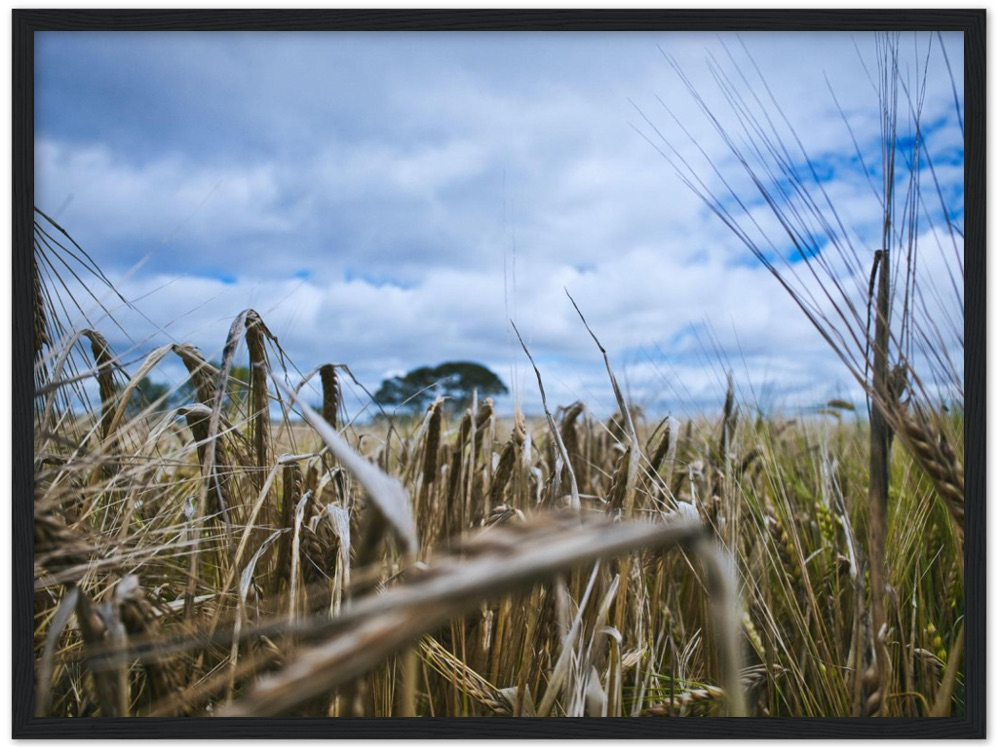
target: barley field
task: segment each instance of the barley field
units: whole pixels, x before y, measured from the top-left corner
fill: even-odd
[[[816,301],[781,264],[769,266],[858,382],[865,399],[831,401],[803,413],[766,413],[740,394],[734,374],[716,393],[713,409],[693,417],[650,416],[625,396],[598,334],[577,305],[580,332],[605,359],[605,387],[618,406],[610,419],[593,416],[585,402],[547,402],[541,365],[533,368],[544,412],[499,417],[493,400],[481,396],[461,410],[441,398],[414,416],[351,417],[343,406],[343,386],[353,375],[329,350],[329,364],[298,371],[257,310],[235,314],[218,362],[191,345],[162,341],[136,361],[111,348],[106,330],[72,327],[51,285],[56,258],[73,256],[87,288],[107,290],[103,274],[65,228],[37,210],[35,223],[34,644],[36,716],[73,718],[119,716],[476,717],[947,716],[964,714],[964,453],[961,351],[945,348],[952,336],[932,311],[929,279],[915,279],[917,246],[907,241],[919,201],[884,205],[885,244],[856,261],[867,292],[858,300],[821,253],[803,257],[822,283]],[[187,402],[142,398],[142,382],[167,359],[181,361],[189,375]],[[827,210],[803,182],[793,185],[803,206],[782,217],[814,226]],[[961,249],[946,260],[961,300]],[[851,263],[852,247],[831,246]],[[773,261],[747,239],[760,262]]]
[[[437,400],[420,419],[351,425],[338,412],[340,371],[332,365],[316,370],[323,395],[321,413],[307,406],[271,364],[277,348],[260,317],[250,310],[233,322],[226,366],[244,344],[254,372],[248,397],[225,399],[227,376],[186,345],[159,347],[132,372],[119,368],[99,332],[86,331],[101,399],[88,413],[65,411],[43,382],[37,404],[35,518],[37,707],[39,715],[555,716],[858,715],[946,715],[960,710],[963,617],[961,418],[958,412],[919,413],[899,404],[886,510],[884,628],[872,629],[869,425],[848,402],[830,402],[824,412],[793,420],[761,417],[720,391],[716,419],[649,421],[629,405],[606,423],[591,417],[581,401],[549,411],[549,419],[497,419],[489,399],[452,414]],[[199,402],[177,409],[128,411],[130,389],[165,355],[178,355],[190,370]],[[286,415],[272,420],[273,404]]]

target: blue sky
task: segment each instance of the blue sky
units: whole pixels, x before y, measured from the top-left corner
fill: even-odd
[[[756,65],[811,158],[861,257],[871,265],[881,213],[852,144],[856,138],[874,180],[879,177],[875,42],[871,34],[540,33],[89,33],[53,32],[36,36],[36,204],[66,228],[152,323],[131,309],[118,309],[127,338],[95,313],[91,319],[129,363],[163,342],[190,342],[217,359],[232,321],[245,307],[258,310],[301,372],[325,362],[345,363],[370,391],[389,375],[454,359],[482,361],[503,377],[527,411],[540,406],[536,382],[508,322],[514,319],[539,366],[552,405],[584,400],[600,416],[615,407],[602,359],[563,292],[567,289],[582,309],[634,401],[657,413],[719,408],[728,367],[745,398],[771,408],[792,408],[857,394],[848,374],[766,270],[681,181],[653,146],[660,131],[712,190],[721,186],[709,157],[764,230],[773,232],[774,219],[695,105],[664,51],[717,110],[726,111],[710,61],[761,95]],[[962,142],[949,75],[936,38],[932,42],[924,104],[924,135],[950,214],[959,222],[962,208]],[[904,65],[923,64],[930,36],[904,38]],[[961,100],[962,36],[943,38]],[[936,236],[923,224],[924,267],[944,260]],[[153,378],[178,384],[183,367],[167,359]],[[354,388],[351,410],[363,408],[363,396]],[[843,125],[829,83],[852,129]]]

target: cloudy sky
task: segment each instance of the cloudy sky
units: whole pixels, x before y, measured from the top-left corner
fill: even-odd
[[[867,283],[883,215],[874,190],[881,167],[876,43],[872,34],[820,33],[402,33],[52,33],[36,34],[36,204],[70,232],[136,307],[114,309],[127,334],[95,313],[90,317],[133,371],[149,349],[168,342],[193,342],[210,358],[218,359],[230,324],[243,309],[256,308],[301,373],[325,362],[344,363],[371,392],[386,377],[451,360],[475,360],[492,368],[514,391],[501,407],[540,408],[536,380],[511,327],[514,320],[539,367],[551,406],[582,399],[600,416],[615,408],[602,358],[564,291],[577,302],[634,402],[658,414],[714,410],[721,405],[729,369],[744,399],[767,410],[806,407],[840,396],[858,399],[848,374],[771,275],[681,180],[674,165],[692,170],[722,201],[724,179],[777,252],[787,251],[785,235],[691,95],[682,76],[715,108],[725,127],[738,132],[738,115],[722,98],[724,79],[769,117],[787,143],[787,163],[802,167],[796,135],[815,166],[814,183],[831,197],[861,264],[853,284]],[[937,35],[903,38],[901,68],[910,81],[927,65],[921,132],[935,170],[926,193],[943,195],[949,219],[962,221],[962,35],[943,35],[950,73]],[[935,204],[920,229],[928,255],[946,218]],[[176,385],[183,380],[183,366],[167,358],[152,378]],[[351,414],[365,407],[361,390],[350,386]]]

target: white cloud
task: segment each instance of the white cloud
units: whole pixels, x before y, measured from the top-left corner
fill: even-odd
[[[143,163],[128,160],[104,143],[76,146],[42,137],[36,145],[37,205],[54,212],[62,204],[63,219],[70,224],[74,236],[105,258],[105,263],[119,266],[133,262],[150,250],[172,251],[186,242],[195,242],[210,250],[212,241],[227,230],[231,235],[288,233],[294,228],[294,210],[280,204],[281,198],[273,164],[253,164],[243,167],[217,168],[173,155],[152,158]],[[222,267],[232,259],[218,250],[214,259]],[[122,246],[115,255],[112,247],[118,241]]]
[[[744,386],[795,402],[851,386],[844,371],[777,282],[687,188],[631,124],[660,146],[657,127],[714,191],[721,187],[710,165],[656,99],[659,95],[747,205],[760,230],[784,246],[785,232],[653,44],[659,42],[735,131],[737,120],[710,77],[710,50],[763,123],[767,113],[793,152],[795,143],[735,40],[727,41],[735,66],[712,35],[640,34],[630,45],[613,36],[563,37],[502,47],[501,38],[463,38],[429,47],[415,35],[369,43],[357,35],[303,42],[296,57],[275,54],[282,41],[260,46],[244,35],[223,50],[207,38],[192,39],[182,54],[160,39],[156,59],[129,79],[132,92],[144,73],[190,113],[189,122],[167,108],[166,147],[135,145],[152,136],[137,129],[121,140],[75,134],[66,122],[37,138],[38,205],[53,212],[161,329],[124,310],[125,325],[144,349],[167,334],[217,355],[232,320],[244,307],[256,308],[303,371],[323,362],[346,362],[369,389],[399,370],[456,358],[480,360],[513,379],[524,404],[537,407],[536,383],[507,321],[513,317],[540,366],[553,405],[581,398],[606,411],[615,406],[600,356],[563,291],[568,288],[638,399],[664,409],[723,400],[723,367],[743,368]],[[815,164],[836,168],[825,188],[861,253],[845,288],[860,303],[882,214],[852,156],[852,141],[823,82],[825,70],[858,141],[876,159],[877,105],[849,35],[809,36],[745,34],[743,39]],[[927,134],[932,152],[949,156],[960,146],[949,81],[937,49],[925,103],[926,121],[945,123]],[[955,210],[961,208],[961,168],[942,158],[934,170]],[[813,280],[802,275],[799,287],[821,298]],[[127,270],[150,251],[149,261],[128,277]],[[192,92],[195,70],[209,71]],[[829,257],[840,274],[848,269],[840,258]],[[183,134],[200,126],[201,141]],[[950,42],[949,59],[962,57]]]

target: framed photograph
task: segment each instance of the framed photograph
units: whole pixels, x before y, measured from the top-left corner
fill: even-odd
[[[13,737],[18,738],[898,738],[985,737],[985,11],[13,11]]]

